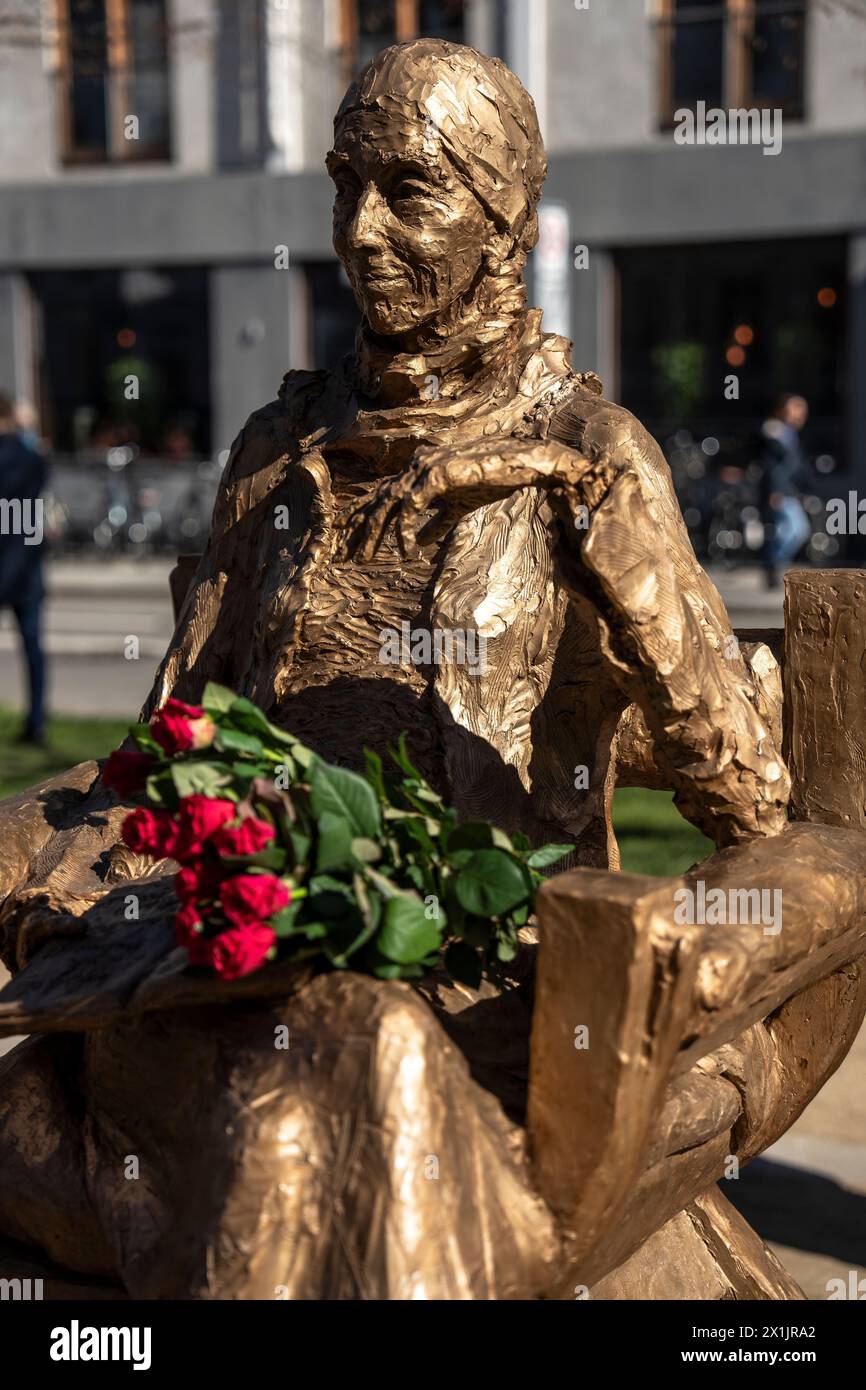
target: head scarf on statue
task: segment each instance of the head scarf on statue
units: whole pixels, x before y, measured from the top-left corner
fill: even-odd
[[[335,117],[335,142],[326,162],[337,189],[334,211],[334,244],[364,315],[359,347],[360,368],[400,354],[441,376],[443,394],[457,394],[466,378],[510,349],[521,330],[525,306],[523,272],[528,254],[537,240],[536,207],[546,172],[546,160],[532,98],[502,62],[466,47],[431,38],[389,48],[372,60],[349,89]],[[375,369],[366,373],[368,386],[376,387]]]

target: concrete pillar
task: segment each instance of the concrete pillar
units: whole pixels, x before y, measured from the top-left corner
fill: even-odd
[[[605,396],[616,400],[619,387],[619,344],[616,270],[613,254],[608,250],[584,242],[572,223],[572,245],[587,245],[588,263],[585,269],[572,269],[572,311],[573,364],[577,371],[594,370],[602,378]]]
[[[12,394],[16,399],[29,401],[36,405],[36,370],[33,315],[31,292],[25,276],[14,273],[1,273],[0,278],[0,390]]]
[[[506,0],[507,5],[505,25],[506,51],[504,59],[533,97],[543,139],[545,135],[548,74],[548,15],[547,0]]]
[[[210,271],[210,326],[212,417],[212,451],[215,456],[228,449],[251,412],[275,399],[283,376],[290,366],[290,321],[291,271],[275,269],[273,264],[222,266]]]
[[[168,12],[170,39],[169,59],[172,123],[172,163],[185,170],[205,171],[212,168],[215,160],[216,126],[215,98],[217,86],[214,69],[218,31],[218,14],[212,0],[169,0]]]
[[[469,0],[466,9],[466,42],[481,52],[495,56],[503,56],[500,49],[502,42],[499,19],[499,7],[495,0]]]
[[[305,94],[304,47],[309,40],[304,31],[301,0],[281,0],[281,5],[267,4],[264,13],[265,75],[265,107],[267,130],[266,168],[276,172],[293,172],[302,169],[304,161]]]

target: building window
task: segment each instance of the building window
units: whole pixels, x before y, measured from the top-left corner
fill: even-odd
[[[747,89],[743,104],[781,108],[786,115],[797,116],[803,115],[803,75],[805,39],[805,5],[780,4],[777,0],[755,0],[750,13],[743,16],[743,39],[747,52]]]
[[[344,57],[344,76],[348,82],[380,50],[396,42],[404,42],[420,36],[438,37],[456,42],[464,42],[466,0],[341,0],[341,46]]]
[[[803,117],[803,80],[807,0],[660,0],[658,31],[662,129],[672,126],[677,110],[694,109],[698,101],[705,101],[707,108],[780,108],[788,118]]]
[[[169,86],[165,0],[57,0],[60,61],[60,102],[63,160],[67,163],[97,163],[170,159]]]

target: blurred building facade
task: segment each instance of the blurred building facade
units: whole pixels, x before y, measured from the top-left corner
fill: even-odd
[[[573,337],[575,366],[599,370],[608,393],[634,409],[661,438],[685,423],[717,439],[744,437],[780,390],[803,392],[813,402],[816,448],[836,456],[850,472],[866,470],[866,0],[0,0],[0,382],[38,405],[43,432],[65,451],[95,444],[124,425],[149,450],[221,454],[250,411],[273,397],[286,368],[329,365],[350,345],[357,314],[330,245],[331,186],[322,166],[341,92],[366,58],[387,43],[423,32],[466,42],[504,57],[534,94],[551,161],[534,288],[553,326]],[[775,156],[754,145],[684,145],[674,139],[675,112],[710,107],[782,110],[783,147]],[[739,381],[735,400],[725,390],[732,373]]]

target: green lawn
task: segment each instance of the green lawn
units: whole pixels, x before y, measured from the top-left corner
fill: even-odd
[[[132,715],[129,721],[96,721],[62,717],[51,718],[48,725],[46,748],[41,748],[15,742],[22,721],[20,714],[0,706],[0,797],[4,797],[45,780],[74,765],[90,758],[104,756],[121,743],[136,716]]]
[[[672,793],[627,787],[615,792],[613,818],[624,871],[664,876],[679,874],[707,856],[714,848],[711,841],[682,818],[673,804]]]
[[[680,874],[712,849],[710,842],[682,818],[673,806],[671,794],[640,789],[622,789],[615,794],[614,820],[624,870],[655,875]],[[0,798],[42,781],[88,758],[103,756],[119,745],[127,732],[128,724],[120,721],[97,721],[60,717],[49,722],[47,747],[42,749],[15,743],[15,737],[20,725],[20,715],[0,706]]]

